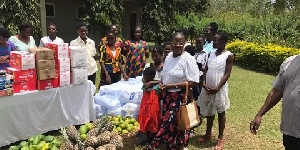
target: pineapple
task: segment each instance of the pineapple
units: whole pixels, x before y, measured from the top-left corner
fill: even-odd
[[[60,149],[61,150],[73,150],[74,148],[74,147],[71,141],[70,140],[66,140],[61,144]]]
[[[113,138],[118,135],[119,135],[118,132],[114,131],[112,131],[111,134],[111,138]]]
[[[61,127],[61,131],[60,131],[63,136],[64,140],[64,141],[60,147],[60,150],[73,150],[74,148],[73,143],[70,141],[68,136],[67,133],[66,129]]]
[[[93,128],[97,127],[101,121],[101,119],[98,119],[94,120],[92,124],[93,124]]]
[[[94,148],[92,147],[88,147],[84,150],[94,150]]]
[[[98,136],[97,137],[98,141],[100,145],[108,144],[110,142],[111,138],[111,133],[109,131],[105,131]]]
[[[106,150],[117,150],[116,146],[112,144],[107,144],[102,146],[106,148]]]
[[[90,137],[86,137],[88,138],[86,139],[84,144],[87,146],[94,147],[96,147],[98,144],[98,140],[96,136],[88,136]]]
[[[117,149],[119,149],[123,148],[123,142],[121,137],[121,140],[115,138],[111,140],[109,144],[111,144],[115,145]]]
[[[76,128],[74,128],[76,127],[72,125],[66,128],[66,132],[68,136],[71,141],[76,142],[79,138],[80,140],[80,134]]]
[[[107,122],[101,130],[101,132],[108,131],[113,131],[114,124],[113,126],[112,122]]]
[[[94,128],[87,133],[87,137],[92,136],[98,136],[99,132],[99,128]]]
[[[107,149],[103,146],[99,146],[96,150],[105,150]]]

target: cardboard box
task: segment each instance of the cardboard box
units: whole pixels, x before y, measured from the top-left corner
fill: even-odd
[[[21,93],[29,91],[33,91],[36,90],[36,78],[34,79],[32,79],[28,81],[22,82],[15,82],[13,83],[13,87],[14,93]]]
[[[40,90],[44,90],[53,88],[57,88],[58,86],[58,77],[57,77],[53,79],[43,80],[38,80],[37,83],[37,89]]]
[[[70,72],[70,58],[58,58],[58,60],[56,62],[56,68],[58,71],[58,73],[69,72]]]
[[[10,56],[10,66],[17,69],[22,70],[36,69],[35,68],[35,55],[31,53],[15,51],[11,51]]]
[[[58,81],[59,79],[58,83],[60,87],[67,86],[71,85],[71,75],[70,71],[65,71],[67,72],[59,73],[58,76]]]
[[[35,81],[36,79],[36,71],[35,69],[25,70],[20,70],[15,68],[9,67],[7,68],[6,69],[7,73],[13,76],[14,82],[24,82],[29,81],[34,79]]]
[[[79,68],[72,68],[71,73],[71,83],[74,85],[82,84],[87,82],[88,78],[87,80],[87,72],[86,67],[81,67]]]
[[[68,58],[69,56],[69,45],[68,43],[58,44],[51,43],[47,43],[45,46],[45,47],[50,49],[54,51],[54,55],[55,59],[62,58]]]
[[[55,69],[45,69],[43,70],[38,70],[37,73],[38,80],[43,80],[52,79],[56,77],[56,73]]]
[[[14,95],[14,90],[11,88],[8,89],[0,90],[0,97],[5,96],[10,96]]]
[[[38,48],[32,48],[28,50],[30,52],[35,54],[36,61],[37,60],[50,60],[54,59],[54,53],[51,49],[40,47]]]
[[[55,69],[55,60],[37,60],[36,62],[36,66],[37,70],[51,69]]]
[[[87,63],[87,56],[86,49],[84,48],[82,48],[74,46],[70,46],[69,48],[70,50],[71,66],[72,68],[81,67],[85,67]]]

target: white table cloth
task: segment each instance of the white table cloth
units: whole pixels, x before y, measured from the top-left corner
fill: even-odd
[[[30,137],[50,131],[59,129],[60,126],[79,125],[96,119],[96,115],[93,106],[93,88],[94,86],[92,82],[88,81],[87,83],[79,85],[50,89],[43,91],[37,91],[21,94],[17,94],[13,96],[1,97],[0,100],[0,147],[13,143],[17,141],[24,140]]]

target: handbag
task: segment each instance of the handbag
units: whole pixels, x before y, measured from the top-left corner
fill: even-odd
[[[177,129],[180,130],[187,130],[195,126],[196,126],[201,123],[200,118],[198,112],[199,111],[196,103],[192,95],[187,81],[186,84],[186,91],[183,102],[180,106],[179,109],[178,116]],[[191,102],[187,104],[189,96],[191,98]]]

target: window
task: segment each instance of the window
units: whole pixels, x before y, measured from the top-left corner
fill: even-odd
[[[50,3],[46,3],[45,5],[46,9],[46,17],[55,18],[55,5]]]
[[[83,8],[82,6],[77,6],[77,19],[82,19],[84,17]]]

